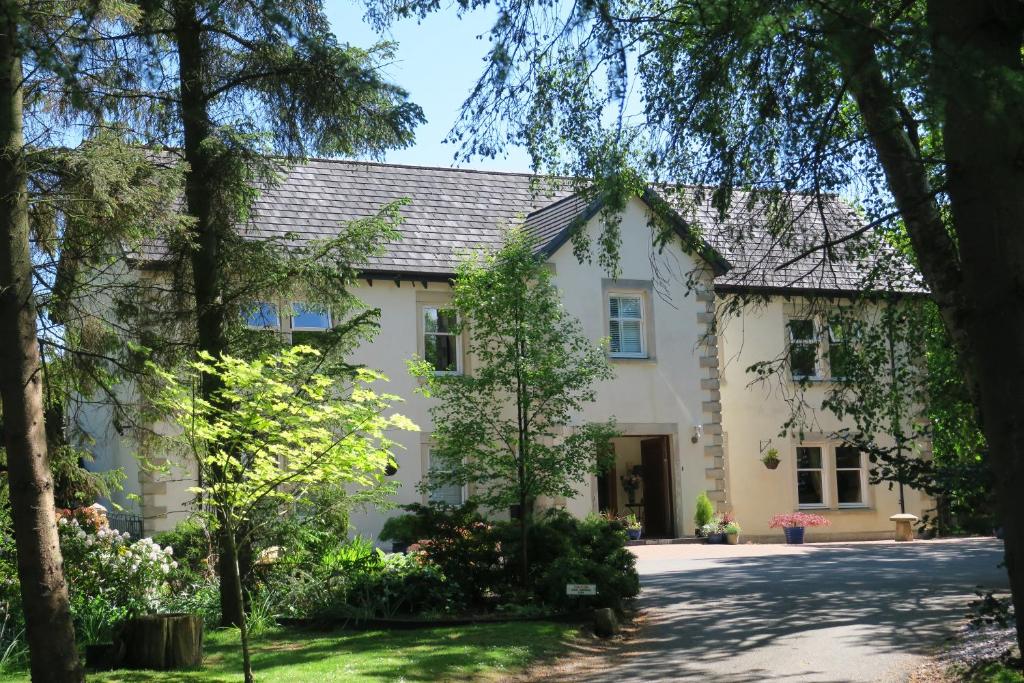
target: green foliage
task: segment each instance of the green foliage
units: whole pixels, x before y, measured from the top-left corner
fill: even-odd
[[[543,604],[557,608],[571,610],[590,606],[621,608],[623,599],[637,596],[640,590],[639,577],[635,568],[636,558],[625,546],[627,537],[621,525],[593,515],[581,521],[562,510],[549,510],[542,515],[531,532],[531,547],[534,575],[534,593]],[[566,595],[567,583],[596,583],[597,596],[571,597]]]
[[[412,544],[408,552],[416,552],[438,567],[449,580],[459,587],[466,600],[475,605],[480,605],[488,594],[500,592],[505,575],[501,540],[495,525],[479,515],[476,503],[470,502],[457,508],[438,504],[424,505],[415,504],[403,506],[410,514],[390,518],[382,531],[381,536]]]
[[[408,505],[411,514],[396,518],[387,536],[399,540],[416,539],[410,551],[439,567],[469,604],[479,609],[493,606],[502,611],[575,609],[589,605],[619,607],[623,599],[635,596],[639,590],[639,579],[635,569],[635,557],[625,548],[626,536],[622,524],[596,515],[580,520],[561,510],[546,510],[537,517],[528,538],[531,572],[526,586],[519,582],[514,560],[520,556],[522,539],[517,522],[488,522],[479,516],[474,505],[470,503],[460,508],[437,505]],[[598,585],[598,596],[591,598],[568,598],[565,594],[565,583],[594,583]]]
[[[763,463],[767,465],[780,462],[779,454],[778,450],[774,448],[769,448],[764,454],[761,459]]]
[[[169,576],[171,591],[161,600],[160,611],[168,613],[188,613],[202,616],[206,629],[214,629],[221,624],[220,589],[219,582],[215,576],[206,576],[194,575],[186,581],[173,570]]]
[[[423,486],[472,483],[473,497],[485,507],[497,510],[520,504],[523,527],[528,526],[535,500],[540,496],[575,496],[575,484],[591,473],[604,471],[612,454],[610,439],[617,434],[614,421],[576,425],[573,418],[595,397],[595,383],[613,378],[603,348],[587,339],[579,322],[565,312],[550,272],[523,231],[509,231],[503,246],[497,253],[472,255],[460,263],[454,285],[452,308],[457,316],[459,329],[468,332],[468,355],[474,359],[472,374],[435,374],[427,363],[413,363],[413,372],[424,380],[424,393],[438,400],[432,412],[434,426],[432,456],[439,465]]]
[[[65,575],[68,582],[72,613],[79,642],[87,644],[109,642],[117,625],[126,618],[157,611],[169,590],[166,578],[177,565],[170,547],[161,547],[148,537],[132,542],[127,535],[106,526],[103,518],[76,516],[59,518],[61,549],[65,564]]]
[[[714,516],[714,505],[708,497],[706,491],[701,491],[696,500],[694,522],[698,529],[702,529],[705,525],[709,524]]]
[[[152,538],[158,545],[171,547],[178,566],[167,576],[173,586],[185,586],[209,578],[213,573],[212,557],[215,553],[216,543],[208,528],[198,520],[188,520],[178,523],[173,530],[157,533]]]
[[[207,522],[239,530],[262,504],[292,505],[324,481],[371,488],[381,483],[384,470],[392,460],[393,443],[385,435],[390,429],[417,429],[409,420],[398,414],[383,415],[399,397],[387,394],[377,395],[369,386],[383,376],[367,369],[359,369],[350,383],[320,374],[309,363],[321,355],[309,347],[297,346],[250,362],[228,356],[216,360],[205,354],[189,365],[192,375],[183,383],[171,373],[154,368],[165,383],[159,401],[177,420],[183,431],[179,440],[197,460],[204,484],[195,488],[211,511]],[[211,403],[192,391],[201,373],[220,379],[219,400]]]
[[[441,568],[420,554],[384,554],[368,541],[359,537],[336,545],[311,564],[297,566],[284,561],[280,573],[269,579],[261,589],[263,595],[270,595],[274,609],[286,616],[330,620],[389,618],[401,615],[447,612],[462,606],[463,602],[459,586],[447,578]]]

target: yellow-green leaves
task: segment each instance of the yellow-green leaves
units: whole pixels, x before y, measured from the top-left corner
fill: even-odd
[[[182,430],[179,438],[200,468],[202,484],[191,489],[203,498],[216,520],[236,527],[248,519],[256,506],[275,500],[285,503],[302,497],[310,486],[327,481],[359,488],[377,486],[397,447],[386,435],[390,430],[417,430],[415,423],[400,414],[387,414],[400,397],[375,393],[372,384],[385,378],[379,373],[363,368],[342,379],[318,373],[319,351],[307,346],[295,346],[251,361],[228,356],[217,359],[202,351],[188,366],[184,378],[154,367],[163,387],[156,401],[173,417]],[[202,399],[196,389],[204,374],[216,379],[219,387],[209,401]]]

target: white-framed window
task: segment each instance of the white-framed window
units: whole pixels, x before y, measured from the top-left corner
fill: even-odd
[[[422,307],[423,325],[424,358],[433,366],[435,373],[440,374],[444,373],[453,374],[461,371],[461,341],[457,332],[457,318],[454,311],[438,306],[426,306]]]
[[[835,446],[835,475],[837,502],[839,507],[861,507],[866,504],[865,493],[866,486],[865,475],[865,469],[863,465],[863,454],[856,448],[845,446]]]
[[[819,341],[816,321],[812,318],[795,318],[789,320],[787,324],[789,336],[789,362],[792,375],[794,379],[815,378],[820,377],[818,364],[819,350]]]
[[[840,321],[832,320],[828,325],[828,346],[829,376],[834,379],[843,379],[849,376],[851,357],[851,349],[846,325]]]
[[[458,484],[448,484],[443,486],[431,487],[429,491],[428,498],[429,502],[434,503],[442,503],[453,506],[461,506],[465,501],[465,486]],[[438,468],[443,467],[443,463],[435,462],[432,452],[428,452],[428,480],[434,477],[436,472],[443,471]]]
[[[797,482],[798,507],[826,507],[825,478],[823,448],[819,446],[799,446],[796,450]]]
[[[326,309],[308,305],[300,302],[292,302],[291,327],[292,331],[317,331],[321,332],[330,329],[331,325],[331,319],[330,312]]]
[[[270,302],[255,302],[245,315],[246,325],[252,329],[269,330],[280,330],[280,319],[277,305]]]
[[[608,315],[609,323],[610,353],[611,357],[632,358],[643,358],[647,356],[644,323],[644,302],[642,294],[610,293],[608,297]]]

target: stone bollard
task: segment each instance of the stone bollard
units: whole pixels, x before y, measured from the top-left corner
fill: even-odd
[[[603,638],[608,638],[618,633],[619,629],[618,621],[612,608],[599,608],[594,610],[593,617],[593,624],[595,634]]]
[[[912,514],[906,513],[891,515],[890,520],[895,522],[896,526],[895,533],[895,541],[900,542],[906,542],[914,540],[913,524],[917,522],[919,518]]]

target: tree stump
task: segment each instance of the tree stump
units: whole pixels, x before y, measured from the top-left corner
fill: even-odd
[[[200,667],[202,660],[203,622],[201,616],[190,614],[152,614],[129,619],[122,623],[115,641],[123,644],[124,667],[140,669],[171,670]]]

